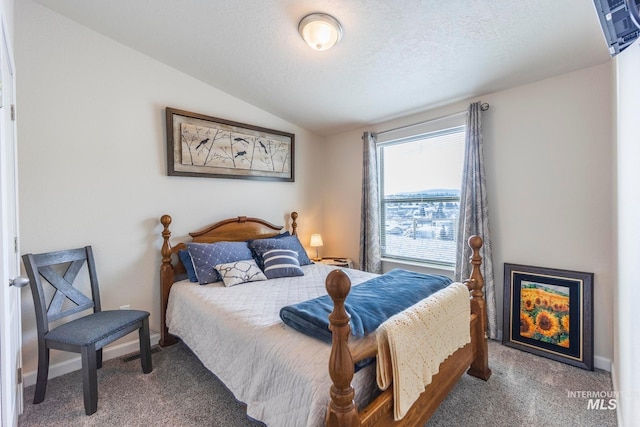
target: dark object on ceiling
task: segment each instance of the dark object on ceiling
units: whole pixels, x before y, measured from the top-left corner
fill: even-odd
[[[640,37],[640,0],[594,0],[594,4],[596,8],[607,44],[612,57],[618,54]]]

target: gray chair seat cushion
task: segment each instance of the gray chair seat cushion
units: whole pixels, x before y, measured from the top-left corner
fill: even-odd
[[[91,345],[117,332],[131,327],[150,315],[148,312],[139,310],[112,310],[108,311],[103,311],[79,318],[59,326],[45,334],[45,340],[78,346],[82,346]]]

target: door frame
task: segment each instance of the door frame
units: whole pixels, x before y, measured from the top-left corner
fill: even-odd
[[[0,136],[2,159],[0,174],[0,228],[2,232],[2,239],[0,243],[0,395],[0,425],[7,427],[17,426],[18,417],[23,412],[23,387],[21,375],[22,364],[21,345],[21,290],[14,286],[9,286],[10,281],[20,274],[20,258],[18,234],[19,227],[18,214],[17,152],[15,110],[15,78],[13,54],[7,35],[4,11],[0,9],[0,103]]]

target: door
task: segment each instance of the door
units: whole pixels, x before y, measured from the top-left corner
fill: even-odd
[[[17,165],[17,152],[15,138],[14,79],[12,56],[5,34],[4,19],[1,19],[0,62],[1,70],[0,93],[0,229],[1,233],[0,252],[0,395],[0,426],[5,427],[17,426],[18,416],[22,411],[22,399],[21,362],[21,308],[19,287],[28,283],[19,277],[20,270],[18,234]]]

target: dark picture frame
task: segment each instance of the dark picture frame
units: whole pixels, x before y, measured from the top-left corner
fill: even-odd
[[[167,170],[169,176],[178,176],[249,179],[294,182],[295,134],[246,124],[167,107],[166,112],[167,146]]]
[[[503,344],[518,349],[589,370],[593,370],[593,273],[547,268],[505,263],[504,270]]]

